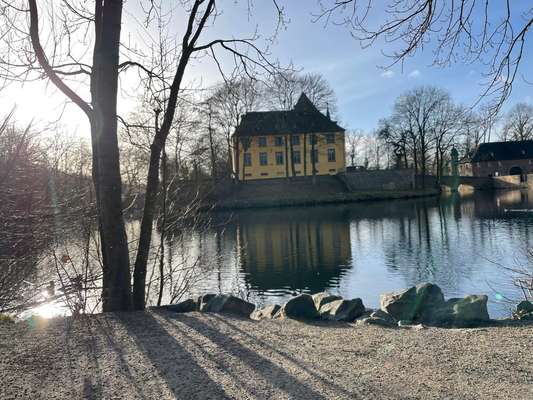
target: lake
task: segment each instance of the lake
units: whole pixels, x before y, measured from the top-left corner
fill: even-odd
[[[533,214],[526,211],[533,208],[533,192],[521,191],[480,192],[444,194],[440,197],[308,207],[245,210],[212,214],[201,228],[183,229],[166,240],[164,249],[166,269],[173,268],[162,303],[175,302],[170,293],[181,294],[181,298],[207,293],[233,293],[261,305],[281,302],[298,293],[313,293],[326,290],[347,298],[361,297],[366,307],[379,307],[379,294],[406,288],[421,282],[431,282],[440,285],[446,297],[457,297],[472,294],[487,294],[489,298],[489,311],[492,317],[509,316],[511,302],[521,298],[521,291],[512,284],[513,274],[509,269],[528,266],[527,249],[532,246]],[[63,246],[68,249],[68,264],[83,258],[83,240],[70,233],[63,238]],[[157,259],[149,263],[153,268],[148,277],[152,282],[149,291],[149,303],[155,304],[157,296]],[[48,316],[64,313],[65,307],[46,305],[33,311]],[[135,238],[139,223],[135,221],[128,224],[129,239]],[[156,247],[160,239],[156,233],[153,240]],[[55,279],[53,273],[42,280]]]
[[[511,307],[508,301],[519,299],[522,293],[512,283],[513,273],[508,269],[527,266],[527,249],[531,247],[533,228],[533,214],[517,210],[533,209],[533,192],[521,191],[480,192],[444,194],[440,197],[300,208],[249,210],[214,215],[213,225],[219,226],[202,234],[202,248],[215,263],[212,270],[196,287],[195,294],[206,292],[232,292],[247,296],[257,303],[266,304],[280,302],[298,293],[313,293],[324,290],[349,298],[361,297],[366,307],[378,307],[380,293],[406,288],[421,282],[431,282],[440,285],[446,297],[457,297],[472,294],[487,294],[489,298],[489,310],[492,317],[507,316]]]

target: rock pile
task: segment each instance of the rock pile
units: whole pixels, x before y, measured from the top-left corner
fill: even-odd
[[[487,308],[488,297],[484,295],[471,295],[464,298],[453,298],[446,301],[440,288],[436,285],[429,283],[423,283],[400,292],[383,294],[380,299],[380,306],[383,311],[398,321],[404,321],[404,323],[421,324],[433,326],[478,326],[490,320]]]
[[[163,308],[176,312],[190,312],[195,311],[221,313],[227,313],[256,320],[273,319],[322,320],[344,322],[392,327],[421,329],[426,326],[451,327],[472,327],[485,324],[490,320],[487,308],[487,295],[472,295],[462,298],[445,299],[441,289],[436,284],[424,283],[399,292],[383,294],[380,299],[380,310],[366,310],[361,298],[347,299],[325,292],[318,293],[313,295],[301,294],[292,298],[282,305],[270,305],[257,310],[254,304],[230,295],[207,294],[195,299],[189,299],[177,304],[167,306]],[[521,302],[515,314],[516,319],[533,319],[533,304],[529,302]]]

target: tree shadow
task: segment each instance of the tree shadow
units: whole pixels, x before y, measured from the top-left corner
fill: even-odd
[[[276,353],[308,373],[310,375],[324,384],[330,387],[337,392],[341,392],[345,395],[351,396],[354,395],[344,388],[326,379],[316,371],[319,371],[318,366],[314,365],[312,367],[307,365],[304,361],[298,359],[284,351],[271,345],[257,337],[241,329],[234,324],[231,323],[228,319],[213,313],[213,317],[217,319],[220,322],[242,335],[247,337],[256,343],[269,351]],[[349,327],[348,323],[334,323],[339,328],[344,328]],[[317,325],[322,329],[322,323]]]
[[[171,323],[176,330],[175,322],[178,321],[187,326],[219,347],[221,351],[227,353],[240,361],[256,373],[262,376],[271,385],[288,394],[291,398],[314,399],[326,399],[325,397],[306,384],[266,358],[244,346],[229,336],[216,330],[216,329],[200,319],[189,315],[182,314],[177,318],[172,318],[171,314],[157,312],[164,318]]]
[[[151,313],[145,311],[142,315],[142,324],[139,318],[132,318],[132,314],[124,313],[119,316],[120,321],[127,332],[133,339],[140,349],[152,363],[161,378],[166,382],[167,386],[177,398],[191,399],[198,398],[229,399],[221,386],[212,380],[202,366],[198,365],[195,359],[154,317]]]

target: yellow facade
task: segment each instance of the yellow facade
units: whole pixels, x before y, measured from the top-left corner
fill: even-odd
[[[239,150],[234,150],[234,162],[235,174],[238,169],[238,179],[242,181],[251,180],[281,178],[296,176],[312,176],[312,136],[316,137],[315,149],[318,155],[317,163],[315,163],[316,175],[332,175],[345,171],[345,137],[344,132],[329,133],[280,135],[247,136],[239,138],[238,146],[234,142],[234,148]],[[294,169],[294,175],[292,169],[291,157],[295,158]],[[245,157],[250,160],[250,164],[245,165]]]

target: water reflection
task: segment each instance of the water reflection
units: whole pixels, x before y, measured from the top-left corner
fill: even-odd
[[[312,209],[304,209],[288,209],[265,212],[250,211],[237,214],[233,220],[237,234],[237,247],[241,249],[241,267],[251,288],[260,292],[270,291],[315,292],[321,290],[326,286],[331,287],[338,286],[341,278],[350,267],[349,261],[351,256],[349,222],[345,212],[334,208]]]
[[[491,298],[491,315],[501,315],[507,313],[508,305],[497,302],[498,297],[516,298],[520,296],[512,284],[509,274],[502,266],[513,267],[524,263],[525,250],[531,245],[530,229],[533,221],[527,213],[514,213],[507,210],[533,208],[531,194],[519,191],[450,193],[437,198],[307,208],[252,210],[234,213],[224,233],[227,247],[218,247],[218,254],[223,255],[233,247],[232,268],[218,267],[218,278],[223,281],[230,275],[241,291],[265,302],[281,301],[275,297],[287,297],[295,293],[328,290],[349,297],[362,297],[368,305],[377,307],[380,293],[427,281],[438,283],[449,297],[477,293],[487,293]]]
[[[201,229],[187,228],[167,235],[165,247],[166,286],[162,304],[174,301],[185,280],[191,280],[183,295],[192,296],[209,292],[238,294],[260,304],[280,302],[296,293],[328,290],[346,297],[361,297],[367,306],[378,307],[380,294],[426,281],[434,282],[442,287],[447,298],[477,293],[489,294],[491,316],[508,315],[509,307],[498,299],[504,298],[517,299],[522,295],[512,284],[510,274],[504,267],[514,267],[525,264],[525,252],[532,245],[530,232],[533,226],[533,213],[515,211],[533,209],[533,195],[527,192],[515,191],[489,192],[449,193],[440,197],[302,208],[249,210],[211,215],[211,222]],[[85,261],[98,257],[94,247],[89,255],[84,252],[84,239],[72,232],[63,237],[60,246],[69,256],[69,264],[60,266],[75,277],[85,264],[91,265],[89,272],[95,276],[99,274],[99,266]],[[156,304],[158,295],[158,262],[155,258],[149,262],[153,269],[149,273],[148,304]],[[140,225],[135,221],[128,224],[128,236],[133,244]],[[89,304],[99,307],[99,290],[87,293]],[[64,311],[64,307],[58,310],[48,308],[34,311],[46,315]],[[156,247],[160,239],[155,231],[153,240]]]

